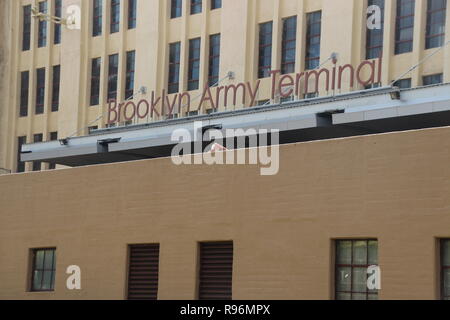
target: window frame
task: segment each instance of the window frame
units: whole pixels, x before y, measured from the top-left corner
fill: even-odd
[[[17,155],[16,172],[19,173],[24,173],[26,170],[26,163],[20,160],[21,154],[22,145],[27,144],[27,136],[19,136],[17,139],[17,144],[18,142],[17,149]]]
[[[110,34],[112,34],[120,32],[120,13],[121,15],[120,8],[120,4],[121,6],[120,0],[111,0],[110,5]]]
[[[188,68],[187,86],[187,90],[190,91],[198,90],[200,86],[200,77],[201,55],[201,39],[199,36],[198,38],[190,39],[189,42]],[[196,70],[198,77],[193,77]]]
[[[170,16],[171,19],[175,19],[181,17],[182,15],[182,9],[183,3],[182,5],[182,0],[171,0],[170,5],[171,5]]]
[[[384,44],[384,33],[385,27],[384,29],[385,17],[385,0],[368,0],[368,7],[372,5],[380,5],[375,1],[382,1],[381,12],[381,30],[376,29],[372,30],[366,29],[366,46],[365,44],[366,52],[366,59],[369,60],[379,58],[382,56]],[[370,40],[376,38],[381,39],[378,44],[372,45]],[[377,50],[379,50],[377,56]]]
[[[369,295],[374,295],[377,297],[377,301],[379,297],[379,292],[374,293],[370,293],[368,289],[364,292],[357,292],[353,291],[353,272],[354,268],[368,268],[374,264],[369,264],[369,242],[377,242],[377,266],[379,266],[379,243],[378,239],[372,238],[362,238],[360,239],[337,239],[333,240],[334,246],[334,300],[338,300],[338,293],[343,293],[350,294],[350,300],[353,300],[353,294],[366,294],[366,300],[368,300]],[[361,242],[363,241],[367,242],[366,243],[367,252],[366,257],[367,263],[362,265],[354,264],[353,259],[353,250],[355,242]],[[337,282],[338,276],[338,272],[339,268],[351,268],[350,274],[351,278],[350,291],[338,291]],[[340,242],[351,242],[351,264],[338,264],[338,246]]]
[[[137,27],[137,1],[139,0],[128,0],[128,28],[129,30],[134,29]]]
[[[273,21],[266,22],[258,24],[259,30],[258,35],[258,79],[261,79],[270,77],[270,73],[272,68],[273,56],[272,57],[273,41]],[[260,53],[265,52],[267,48],[270,48],[270,64],[266,65],[264,62],[267,56]],[[264,29],[270,25],[270,32]],[[270,39],[270,43],[266,43],[266,39]]]
[[[107,95],[107,101],[116,100],[118,99],[118,88],[119,66],[119,54],[113,54],[108,56],[108,74]]]
[[[394,53],[397,55],[412,52],[414,43],[414,36],[415,20],[414,22],[415,14],[415,4],[416,6],[415,0],[397,0],[396,5],[397,5],[396,12],[395,38],[395,44]],[[401,10],[402,6],[410,3],[412,3],[412,13],[407,15],[401,16]],[[400,40],[401,33],[403,29],[408,29],[412,28],[411,38],[406,40]],[[401,22],[412,17],[412,26],[405,27],[401,27]],[[406,50],[401,48],[401,45],[408,43],[410,47]]]
[[[209,40],[209,53],[208,76],[208,81],[209,87],[216,86],[218,85],[220,72],[220,62],[221,40],[221,33],[210,35]],[[216,63],[218,65],[217,69],[213,68]],[[218,54],[214,54],[217,49]]]
[[[133,50],[132,51],[128,51],[126,54],[126,64],[125,85],[125,99],[127,100],[134,96],[135,82],[135,70],[136,56],[136,52],[137,51]]]
[[[29,100],[30,78],[30,72],[28,71],[22,71],[21,74],[21,86],[20,91],[19,112],[19,117],[24,118],[22,117],[27,117],[29,112]],[[25,77],[26,75],[26,79],[24,79]]]
[[[294,73],[295,71],[296,60],[297,38],[297,16],[290,16],[292,17],[287,17],[282,20],[283,25],[282,26],[282,40],[281,51],[282,49],[281,56],[281,74],[287,74]],[[288,38],[286,34],[289,34],[287,25],[290,21],[294,21],[295,28],[294,29],[294,38]],[[287,45],[294,42],[294,57],[293,61],[287,60],[287,55],[288,51],[292,50],[292,48],[287,49]],[[291,65],[291,68],[286,67]]]
[[[305,65],[305,70],[313,70],[320,66],[321,45],[322,29],[322,10],[307,13],[306,22],[306,28]],[[314,45],[318,45],[319,49],[319,54],[315,56],[309,56],[310,48]],[[314,29],[313,26],[319,24],[319,33],[313,33],[312,30]],[[320,15],[318,22],[314,20],[314,15]],[[318,44],[313,44],[313,39],[317,39],[315,38],[319,38]]]
[[[222,0],[211,0],[210,4],[211,8],[211,10],[214,10],[222,8]]]
[[[426,19],[425,42],[425,50],[441,47],[443,46],[445,39],[446,14],[446,10],[448,5],[446,0],[445,1],[445,7],[441,7],[438,9],[431,9],[432,7],[432,1],[435,1],[433,0],[427,0]],[[444,28],[444,32],[442,33],[431,34],[431,26],[433,26],[438,24],[440,23],[431,23],[431,16],[436,13],[442,11],[443,11],[444,19],[443,23],[442,24]],[[438,37],[440,38],[440,44],[438,45],[433,45],[428,41]]]
[[[56,276],[56,247],[48,248],[39,248],[31,249],[31,259],[32,257],[30,284],[30,292],[36,293],[39,292],[55,292]],[[34,287],[35,271],[42,271],[44,276],[46,272],[50,272],[52,276],[51,279],[51,289],[37,289]],[[52,269],[45,269],[45,256],[47,251],[53,251]],[[43,269],[36,269],[36,257],[38,251],[44,251]],[[44,278],[42,275],[41,288]]]
[[[202,13],[202,0],[190,0],[190,14],[193,15]]]
[[[39,20],[38,23],[38,48],[43,48],[47,46],[47,41],[48,25],[47,21],[43,20]],[[40,1],[38,4],[39,12],[42,13],[47,14],[48,10],[48,4],[47,0],[43,0],[45,1]]]
[[[54,27],[54,37],[53,41],[55,45],[61,43],[61,24],[55,24]],[[62,16],[62,0],[55,0],[54,13],[55,16],[61,18]]]
[[[61,68],[60,65],[54,65],[52,71],[52,95],[51,112],[55,112],[59,111],[60,99],[60,72]]]
[[[46,89],[45,85],[46,79],[46,68],[44,67],[36,69],[36,90],[35,97],[36,95],[35,104],[35,115],[39,115],[44,114],[45,110],[45,93]],[[42,91],[42,95],[40,95],[41,89]]]
[[[95,37],[100,36],[102,35],[103,23],[103,5],[102,0],[94,0],[93,3],[93,15],[92,22],[93,20],[92,36]]]
[[[169,44],[169,66],[168,79],[168,94],[177,93],[179,92],[180,88],[180,70],[181,60],[180,62],[181,56],[181,42],[175,42]],[[175,82],[171,82],[172,76],[172,75],[177,74],[178,74],[177,81]],[[173,55],[176,59],[172,61],[172,57]],[[172,53],[174,52],[171,50],[176,50],[176,53]]]
[[[22,51],[29,51],[31,48],[31,30],[32,18],[31,5],[26,5],[22,7],[23,9],[23,18],[22,43]]]

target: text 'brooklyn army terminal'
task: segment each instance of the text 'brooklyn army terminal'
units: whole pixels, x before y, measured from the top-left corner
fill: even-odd
[[[450,6],[445,0],[0,0],[0,300],[15,300],[450,300]],[[186,316],[203,309],[185,309]]]

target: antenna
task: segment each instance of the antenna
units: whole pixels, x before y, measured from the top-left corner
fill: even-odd
[[[70,30],[81,30],[81,10],[79,6],[75,5],[71,5],[67,8],[66,13],[67,17],[63,18],[55,16],[40,12],[38,8],[34,7],[31,8],[32,13],[32,17],[41,21],[45,21],[66,26]]]

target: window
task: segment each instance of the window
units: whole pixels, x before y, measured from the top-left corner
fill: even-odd
[[[441,272],[441,296],[442,300],[450,300],[450,239],[442,239],[440,242],[440,248],[441,254],[440,258]]]
[[[118,54],[114,54],[109,56],[109,60],[108,79],[108,89],[107,96],[108,100],[115,99],[117,99],[117,91],[118,69],[118,62],[119,64]]]
[[[55,24],[54,27],[54,44],[60,44],[61,42],[61,25],[59,24]],[[62,16],[62,0],[55,0],[55,4],[54,11],[55,11],[54,15],[61,18]]]
[[[171,0],[171,19],[181,17],[182,13],[182,0]]]
[[[45,47],[47,43],[47,21],[39,21],[38,30],[38,48]],[[42,13],[47,13],[47,1],[42,1],[44,2],[39,2],[39,12]]]
[[[159,263],[160,244],[149,244],[147,245],[133,245],[129,246],[129,259],[128,282],[128,300],[157,300],[158,293]]]
[[[233,242],[217,242],[215,243],[200,243],[200,254],[199,289],[199,300],[232,300],[232,284],[233,262]]]
[[[91,84],[90,105],[92,106],[99,105],[100,87],[100,82],[101,62],[101,58],[95,58],[92,60],[91,71]]]
[[[44,113],[45,93],[45,68],[39,68],[41,69],[37,69],[37,73],[36,92],[36,97],[35,114],[42,114]]]
[[[200,48],[201,42],[200,38],[196,38],[189,41],[189,56],[188,79],[188,91],[195,90],[199,89],[199,80],[200,58]]]
[[[202,12],[202,0],[191,0],[191,15],[197,14]]]
[[[128,3],[128,29],[132,29],[136,28],[137,18],[137,0],[129,0]]]
[[[444,42],[445,34],[446,14],[447,0],[428,0],[427,7],[427,14],[426,37],[426,49],[434,48],[442,46]]]
[[[320,61],[321,31],[321,18],[322,12],[318,10],[317,12],[309,13],[307,15],[307,23],[306,46],[306,54],[305,65],[306,69],[310,70],[315,69],[320,65]]]
[[[424,86],[431,85],[439,84],[443,83],[443,74],[434,74],[436,75],[432,75],[424,76],[423,79],[423,84]]]
[[[51,132],[50,135],[49,140],[52,141],[57,141],[58,139],[58,132]],[[49,170],[53,170],[56,169],[56,164],[54,163],[50,163],[49,166]]]
[[[180,42],[170,44],[170,50],[169,48],[170,53],[169,60],[169,67],[168,88],[168,92],[169,94],[178,92],[179,90],[179,82],[180,60]]]
[[[209,61],[208,81],[210,87],[218,84],[219,80],[220,60],[220,48],[221,38],[220,34],[215,34],[217,35],[211,35],[210,38]]]
[[[129,51],[131,52],[127,52],[126,71],[126,75],[125,94],[125,99],[130,99],[132,96],[133,98],[134,90],[135,66],[135,51]]]
[[[259,50],[258,73],[258,78],[265,78],[270,76],[271,67],[272,59],[272,22],[268,22],[259,25]]]
[[[111,15],[110,20],[111,18],[110,27],[110,31],[111,35],[113,33],[119,32],[120,26],[120,0],[111,0]]]
[[[21,72],[21,83],[20,104],[20,109],[19,111],[20,117],[24,117],[28,116],[28,109],[29,89],[29,71],[23,71],[25,72]]]
[[[42,163],[39,161],[34,161],[33,164],[33,171],[41,171]],[[38,143],[43,142],[43,134],[35,134],[34,137],[33,141],[34,143]]]
[[[211,0],[211,10],[218,9],[222,7],[222,0]]]
[[[54,291],[55,282],[56,264],[56,249],[51,248],[49,249],[36,249],[32,251],[33,261],[32,273],[31,286],[31,291],[35,292],[46,291]]]
[[[336,242],[336,272],[335,276],[336,300],[378,300],[378,290],[369,290],[367,284],[368,276],[368,267],[378,265],[378,240],[340,240]]]
[[[60,83],[60,65],[58,65],[53,67],[53,76],[52,95],[52,104],[51,111],[56,113],[59,109],[59,103]]]
[[[411,88],[411,80],[410,78],[408,79],[402,79],[397,81],[392,85],[395,87],[401,88],[402,89]]]
[[[366,38],[366,59],[373,59],[381,57],[383,46],[384,21],[384,0],[368,0],[368,6],[376,5],[380,7],[381,11],[382,20],[381,25],[381,29],[372,29],[374,30],[367,29]]]
[[[102,0],[93,0],[93,35],[94,37],[98,36],[102,34]]]
[[[88,128],[88,133],[90,134],[94,132],[96,130],[98,130],[98,126],[93,126]]]
[[[413,48],[414,24],[415,6],[415,0],[397,0],[397,12],[396,23],[395,46],[395,54],[399,54],[409,52],[411,52]]]
[[[282,74],[286,74],[293,73],[295,70],[296,41],[297,27],[297,17],[291,17],[283,20],[282,48],[281,67]]]
[[[21,173],[25,172],[25,162],[23,162],[19,159],[21,159],[21,153],[22,147],[25,143],[26,145],[26,136],[23,136],[18,138],[18,143],[17,162],[17,173]]]
[[[31,5],[28,5],[23,7],[23,27],[22,50],[25,51],[30,50],[31,36]]]

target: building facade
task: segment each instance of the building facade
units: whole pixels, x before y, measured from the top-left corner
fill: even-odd
[[[450,61],[450,8],[444,0],[7,0],[0,2],[0,210],[0,299],[450,299],[450,240],[449,221]],[[182,128],[195,132],[255,127],[259,129],[275,128],[281,132],[278,143],[268,141],[279,148],[279,173],[270,177],[261,176],[257,166],[175,165],[169,157],[173,144],[171,133]],[[60,24],[44,19],[45,15],[66,19]]]
[[[333,68],[331,54],[336,53],[338,67],[350,64],[355,68],[366,60],[379,62],[377,76],[368,87],[389,85],[393,80],[400,80],[397,84],[402,87],[412,87],[449,81],[450,74],[450,50],[447,46],[401,79],[402,74],[447,42],[450,27],[447,1],[439,0],[393,1],[319,0],[171,1],[106,0],[102,1],[61,0],[33,1],[29,0],[2,1],[3,10],[2,47],[3,57],[2,114],[0,166],[13,172],[47,169],[49,165],[18,164],[18,151],[21,144],[88,134],[90,130],[121,124],[142,123],[219,111],[249,108],[253,105],[275,103],[364,89],[363,85],[350,77],[348,71],[343,71],[341,88],[330,88],[321,81],[316,91],[314,75],[309,78],[295,76],[319,68]],[[113,124],[108,115],[110,98],[120,104],[129,99],[136,104],[142,99],[157,103],[142,117],[128,113]],[[32,8],[56,16],[64,16],[72,4],[81,8],[81,30],[75,30],[33,18]],[[381,9],[381,29],[367,29],[367,8],[374,5]],[[233,100],[233,87],[225,92],[226,87],[241,83],[252,85],[254,94],[243,100],[243,88],[239,87]],[[273,79],[285,74],[291,75],[295,82],[295,90],[290,90],[289,79],[284,78],[285,87],[273,89]],[[200,105],[204,89],[210,86],[213,98]],[[360,74],[363,79],[371,79],[367,65]],[[272,69],[281,71],[271,76]],[[309,81],[309,89],[304,86]]]

